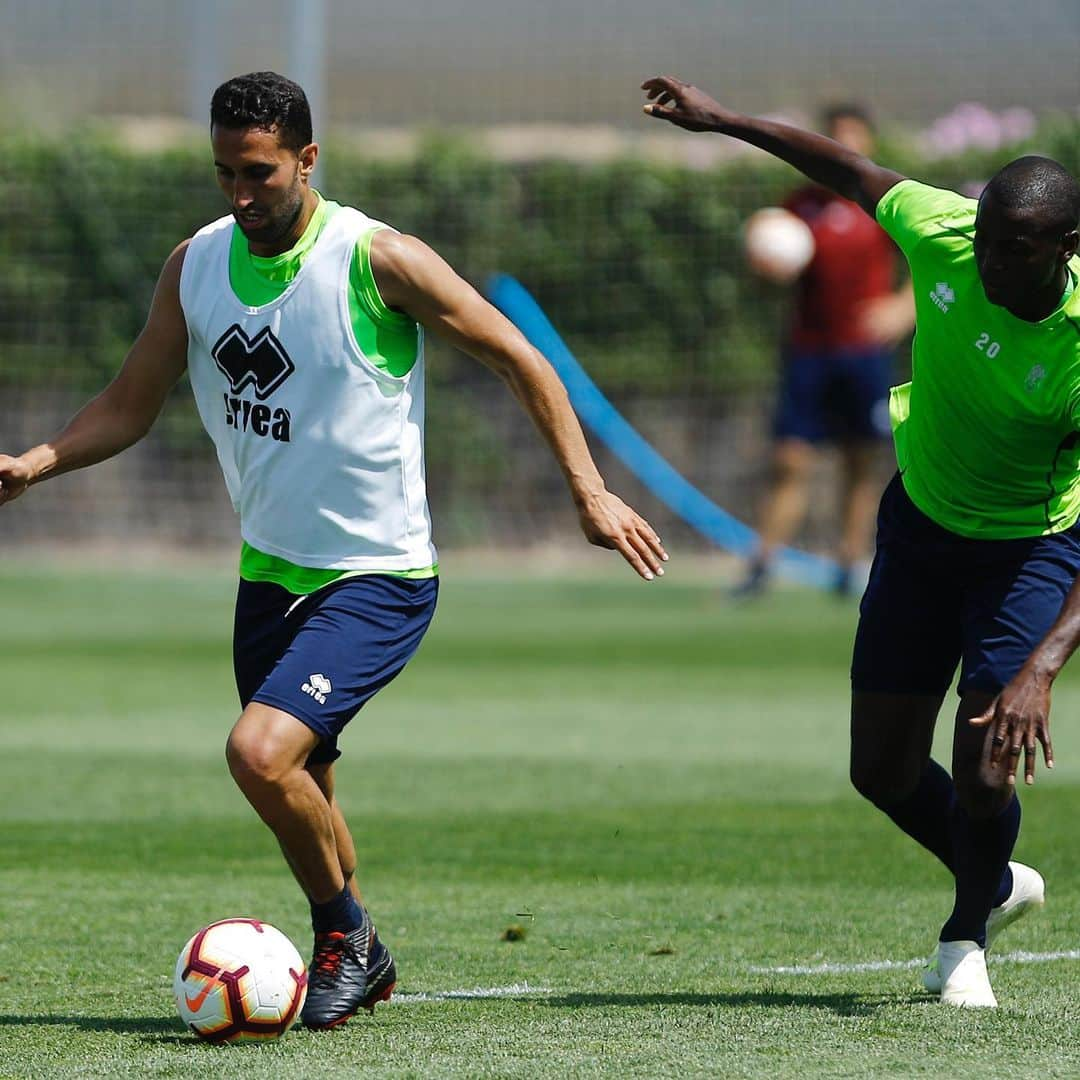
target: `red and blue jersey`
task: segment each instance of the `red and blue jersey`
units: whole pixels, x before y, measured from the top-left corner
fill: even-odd
[[[896,249],[886,232],[855,203],[817,186],[806,186],[795,191],[783,204],[786,209],[807,223],[814,237],[815,253],[812,261],[797,283],[798,290],[789,338],[791,346],[799,350],[834,350],[865,349],[870,343],[861,325],[861,311],[866,302],[890,293],[894,288],[896,269]]]

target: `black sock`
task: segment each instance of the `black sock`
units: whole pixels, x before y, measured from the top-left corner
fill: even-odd
[[[985,948],[985,926],[990,908],[1004,901],[1012,887],[1012,876],[1008,864],[1020,827],[1021,812],[1018,800],[1014,794],[1005,809],[991,818],[971,818],[958,803],[954,806],[952,815],[956,893],[954,909],[941,931],[940,941],[972,940]]]
[[[313,929],[317,933],[337,931],[346,933],[359,927],[363,921],[363,915],[359,905],[346,884],[340,894],[325,903],[310,902]]]
[[[953,841],[950,815],[955,799],[953,782],[947,771],[937,762],[930,759],[914,791],[898,802],[887,805],[878,804],[897,826],[937,857],[950,871],[954,871]]]

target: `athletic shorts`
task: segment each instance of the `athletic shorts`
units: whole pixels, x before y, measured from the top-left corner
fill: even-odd
[[[395,677],[415,653],[435,611],[439,579],[406,579],[373,574],[347,578],[301,598],[274,583],[240,580],[236,604],[234,634],[234,672],[242,707],[254,701],[283,710],[309,726],[322,740],[308,760],[313,763],[333,761],[340,756],[336,740],[347,723],[372,696]]]
[[[974,690],[997,694],[1015,675],[1054,622],[1080,568],[1080,524],[1059,534],[1011,540],[981,540],[962,537],[936,524],[913,505],[896,474],[882,497],[878,518],[876,552],[861,607],[851,670],[852,688],[857,691],[944,695],[960,663],[959,694]]]
[[[791,348],[785,353],[773,425],[773,436],[778,439],[792,438],[815,444],[826,442],[872,442],[889,437],[891,431],[888,408],[893,369],[892,352],[874,349],[851,351],[810,351]]]

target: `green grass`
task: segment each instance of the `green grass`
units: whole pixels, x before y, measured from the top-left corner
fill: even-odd
[[[847,658],[855,610],[815,595],[782,591],[756,606],[735,607],[689,572],[646,587],[631,579],[455,581],[451,562],[436,622],[414,664],[355,720],[343,742],[339,792],[363,851],[361,885],[398,962],[403,999],[326,1036],[296,1031],[272,1046],[205,1047],[183,1031],[172,1007],[171,972],[179,947],[199,925],[230,914],[253,914],[277,924],[307,951],[306,909],[271,840],[229,781],[221,749],[235,712],[229,653],[232,582],[227,573],[91,574],[17,566],[0,575],[0,1076],[358,1076],[1074,1076],[1080,1073],[1075,961],[992,966],[1000,1010],[974,1014],[945,1009],[917,990],[917,972],[903,969],[797,976],[754,970],[782,965],[913,959],[929,947],[950,903],[947,875],[846,786]],[[1076,949],[1080,863],[1074,828],[1080,813],[1080,682],[1067,676],[1055,693],[1057,769],[1026,794],[1020,856],[1040,865],[1049,880],[1048,908],[1002,938],[1001,951]],[[498,999],[415,1000],[415,994],[525,985],[532,989]],[[513,922],[527,927],[525,941],[500,939]]]

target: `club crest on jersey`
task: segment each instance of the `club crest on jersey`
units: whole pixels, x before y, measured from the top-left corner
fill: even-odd
[[[221,336],[210,351],[219,369],[229,381],[232,392],[238,394],[249,386],[253,387],[257,400],[264,401],[280,387],[295,370],[295,366],[281,343],[267,326],[250,339],[240,324],[234,324]]]
[[[1037,364],[1032,367],[1027,376],[1025,382],[1025,388],[1027,392],[1031,393],[1037,390],[1041,385],[1047,374],[1046,370],[1041,364]]]

